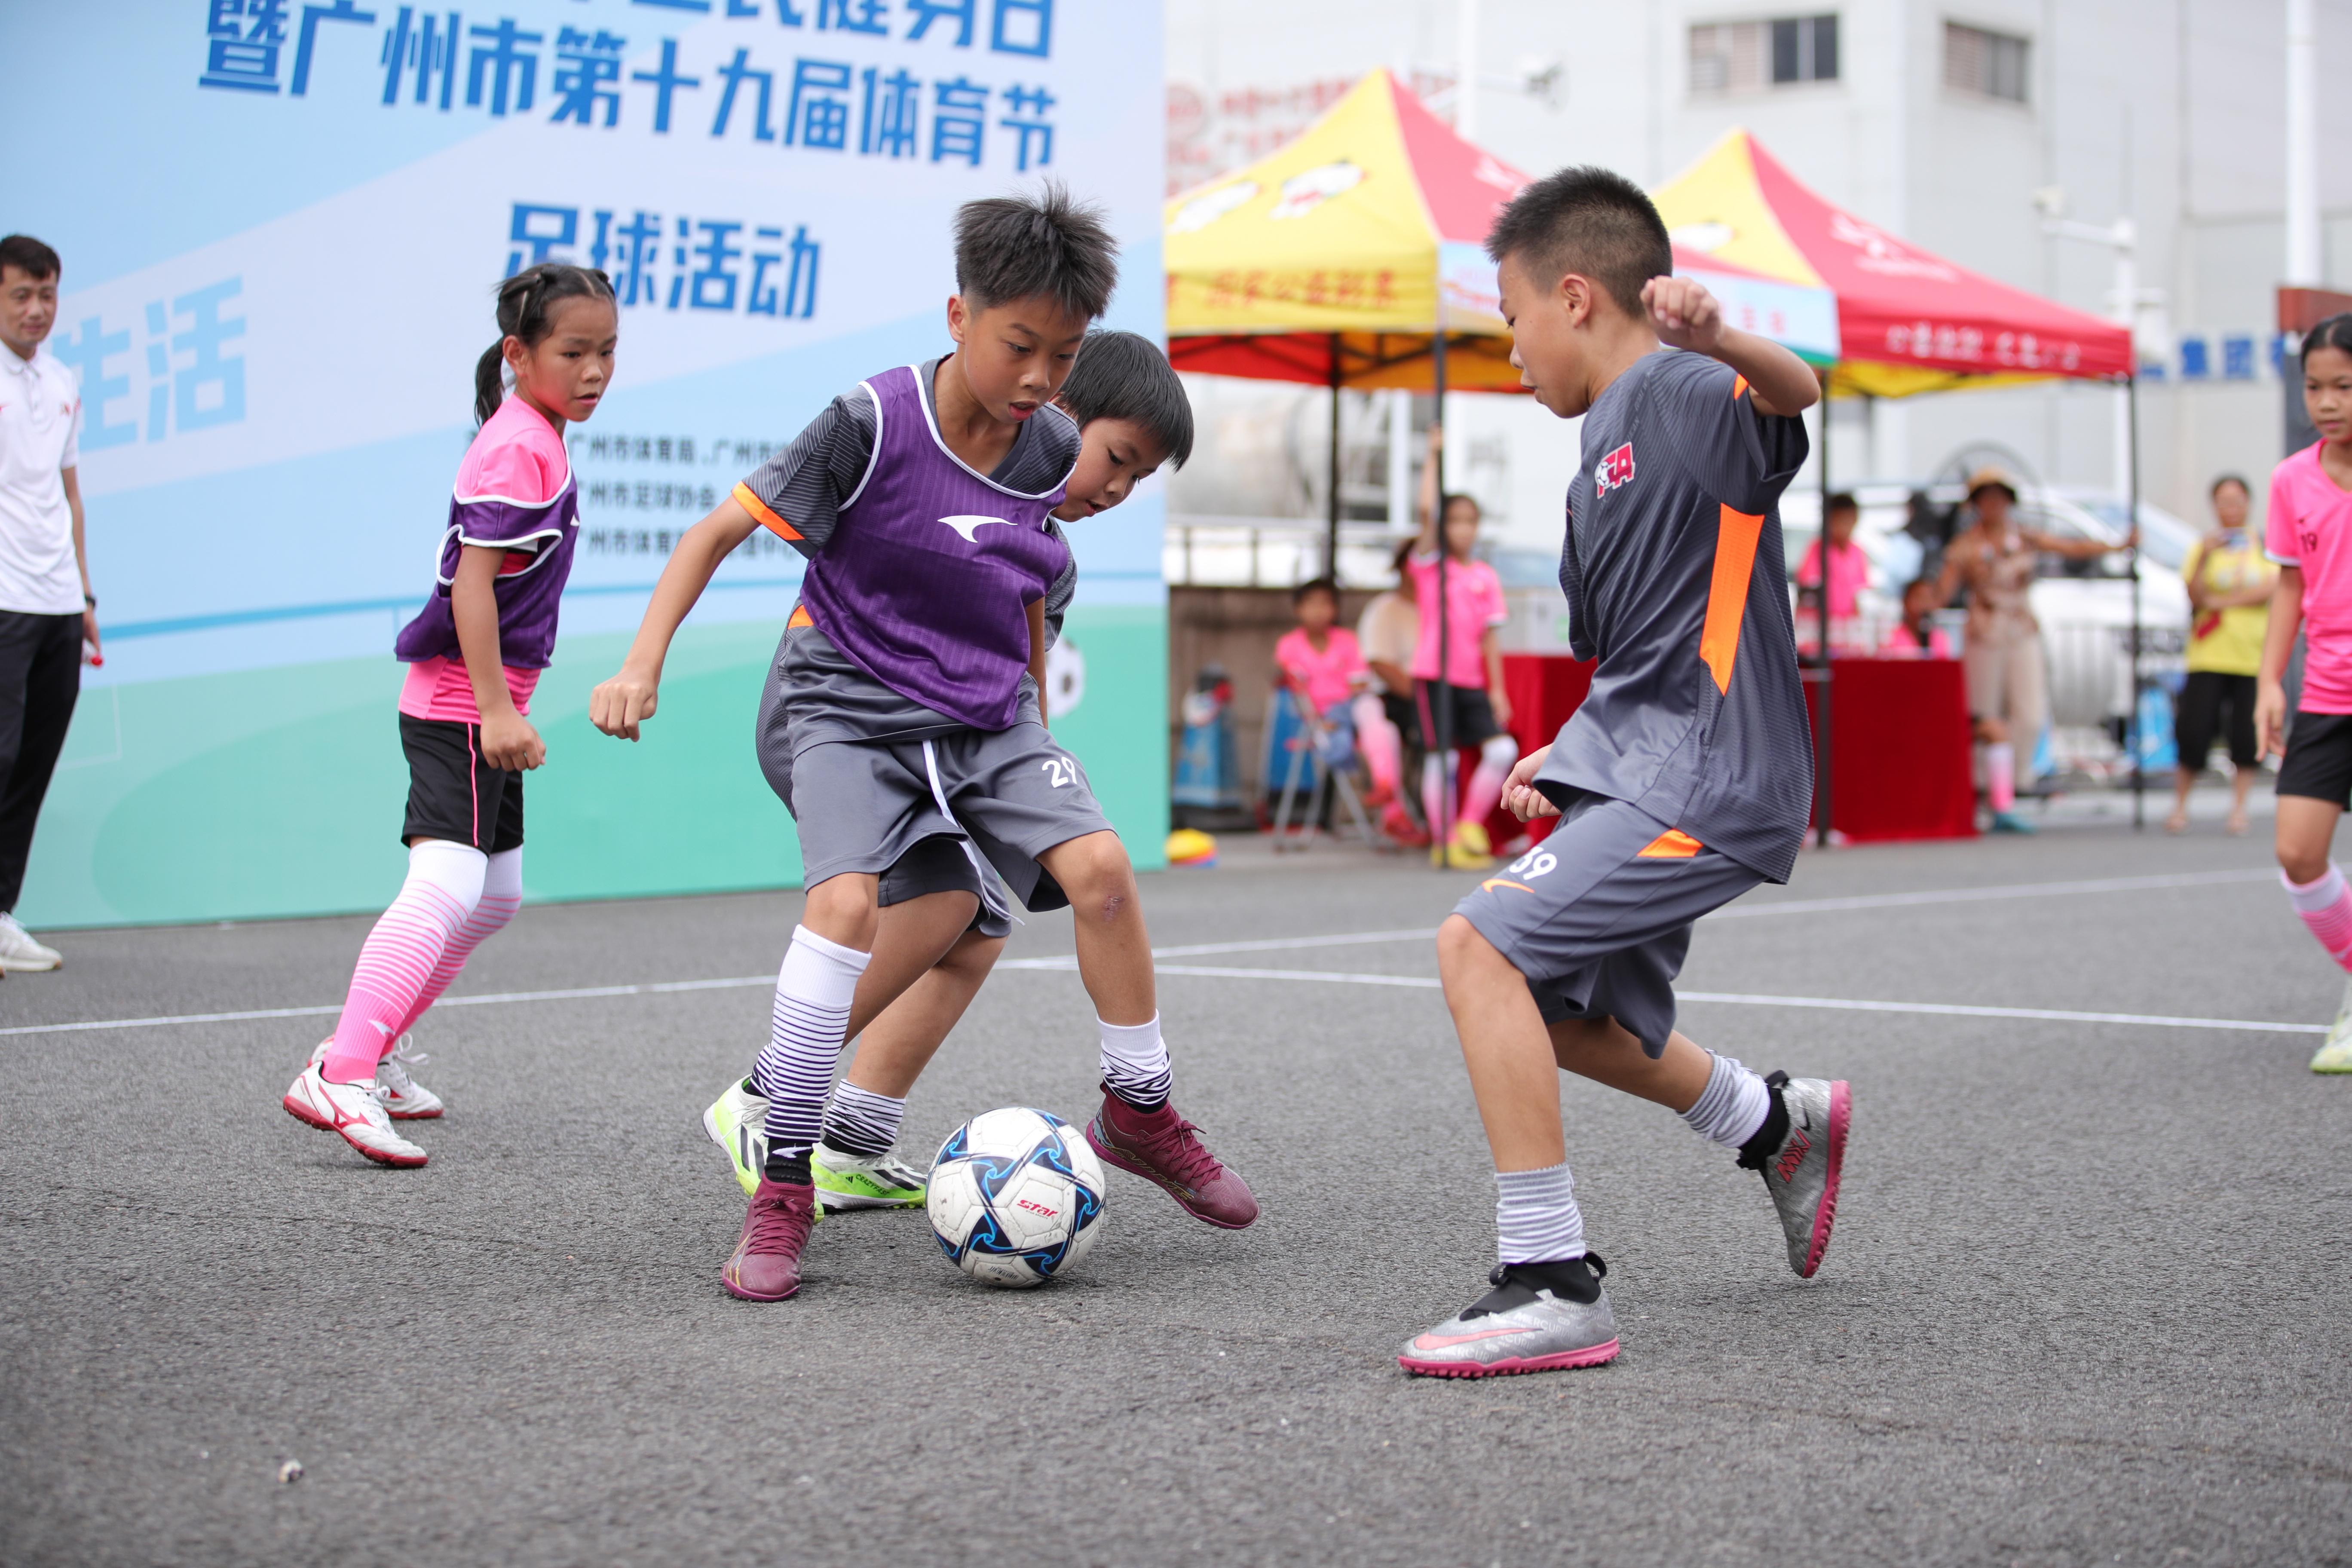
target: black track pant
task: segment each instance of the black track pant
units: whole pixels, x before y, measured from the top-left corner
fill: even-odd
[[[39,812],[71,720],[79,689],[82,619],[79,614],[43,615],[0,611],[0,912],[13,911],[19,897]]]

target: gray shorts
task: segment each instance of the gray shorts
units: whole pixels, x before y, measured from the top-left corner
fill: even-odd
[[[991,868],[1033,911],[1061,908],[1069,900],[1035,857],[1069,839],[1110,828],[1077,760],[1057,747],[1029,705],[1013,727],[997,732],[954,726],[932,734],[847,738],[843,715],[855,713],[862,677],[811,668],[810,651],[829,652],[809,631],[788,634],[763,698],[757,739],[762,772],[797,821],[807,887],[845,873],[870,873],[885,878],[884,904],[952,888],[979,895],[989,935],[1009,931],[1009,906],[982,867]],[[927,843],[943,844],[966,864],[963,874]]]
[[[1455,908],[1524,974],[1548,1024],[1572,1018],[1609,1016],[1639,1038],[1652,1058],[1661,1055],[1676,1020],[1673,985],[1686,954],[1693,922],[1765,880],[1759,873],[1692,839],[1624,802],[1587,795],[1572,804],[1549,835],[1528,853],[1497,870]]]
[[[1004,886],[984,864],[976,866],[962,843],[941,835],[920,840],[879,877],[878,905],[887,907],[934,893],[955,891],[970,893],[978,902],[968,929],[988,938],[1009,937],[1013,923]]]

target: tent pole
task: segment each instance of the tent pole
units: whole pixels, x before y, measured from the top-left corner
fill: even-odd
[[[2134,829],[2140,832],[2145,826],[2146,773],[2140,725],[2141,703],[2142,611],[2140,555],[2136,531],[2138,526],[2139,477],[2137,374],[2126,377],[2128,478],[2127,482],[2127,536],[2134,540],[2127,557],[2131,581],[2130,704],[2126,732],[2131,754]]]
[[[1831,845],[1833,802],[1833,667],[1831,655],[1831,581],[1832,561],[1828,522],[1832,488],[1830,473],[1831,418],[1828,374],[1823,374],[1821,405],[1820,479],[1821,510],[1815,545],[1819,567],[1815,594],[1820,670],[1817,691],[1816,798],[1819,804],[1818,842],[1823,848]]]
[[[1438,847],[1435,862],[1441,872],[1448,868],[1444,849],[1450,844],[1454,813],[1458,766],[1453,745],[1453,707],[1449,664],[1448,542],[1445,530],[1446,497],[1443,439],[1433,444],[1430,460],[1435,467],[1434,504],[1432,523],[1436,552],[1437,678],[1432,691],[1434,736],[1429,737],[1439,763],[1439,810],[1444,821],[1429,824],[1433,844]],[[1444,423],[1446,387],[1446,342],[1441,305],[1439,324],[1433,339],[1433,420],[1442,428]]]
[[[1341,389],[1341,335],[1334,331],[1328,338],[1330,356],[1328,378],[1330,395],[1328,471],[1328,509],[1324,573],[1337,587],[1339,580],[1339,550],[1342,510],[1340,493],[1342,459],[1340,393]]]

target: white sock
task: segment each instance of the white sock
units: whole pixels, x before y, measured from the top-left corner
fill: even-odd
[[[1161,1036],[1160,1016],[1156,1014],[1148,1024],[1131,1026],[1115,1026],[1099,1020],[1101,1073],[1107,1089],[1127,1104],[1146,1111],[1156,1110],[1167,1101],[1172,1087],[1172,1074],[1168,1052]]]
[[[1584,1256],[1586,1251],[1580,1212],[1573,1197],[1573,1183],[1569,1165],[1564,1163],[1546,1169],[1496,1173],[1498,1262],[1504,1264],[1564,1261]]]
[[[1769,1092],[1762,1078],[1736,1059],[1715,1054],[1708,1081],[1697,1101],[1682,1115],[1686,1123],[1702,1137],[1717,1145],[1737,1150],[1751,1139],[1762,1126],[1769,1110]]]
[[[845,1080],[835,1086],[824,1115],[823,1142],[828,1149],[866,1159],[884,1153],[896,1144],[907,1100],[869,1091]]]
[[[759,1055],[752,1075],[755,1086],[770,1100],[764,1124],[772,1158],[804,1156],[822,1133],[824,1105],[844,1042],[856,986],[869,963],[869,955],[825,939],[799,925],[781,968],[772,1012],[771,1042]]]

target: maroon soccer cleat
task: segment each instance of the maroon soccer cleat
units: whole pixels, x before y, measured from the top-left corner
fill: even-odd
[[[751,1199],[739,1243],[721,1273],[724,1288],[737,1298],[771,1302],[795,1295],[800,1284],[800,1257],[814,1224],[814,1186],[781,1184],[761,1178]]]
[[[1086,1129],[1087,1142],[1102,1162],[1153,1182],[1170,1194],[1192,1215],[1215,1226],[1232,1229],[1246,1228],[1259,1215],[1258,1204],[1245,1183],[1205,1149],[1196,1128],[1167,1103],[1148,1113],[1127,1104],[1106,1089],[1102,1110]]]

